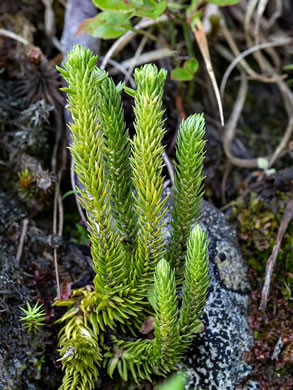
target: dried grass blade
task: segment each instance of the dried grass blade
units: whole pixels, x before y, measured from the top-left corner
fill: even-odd
[[[224,119],[222,103],[220,93],[211,62],[210,54],[207,40],[205,32],[202,24],[199,20],[196,25],[192,28],[196,40],[202,55],[212,84],[215,94],[219,110],[220,118],[222,126],[224,126]]]

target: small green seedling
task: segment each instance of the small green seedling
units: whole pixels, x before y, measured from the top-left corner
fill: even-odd
[[[45,311],[41,309],[43,309],[43,304],[36,303],[34,307],[30,307],[32,306],[27,301],[27,307],[26,309],[21,307],[20,308],[24,314],[20,317],[20,321],[23,321],[23,325],[25,329],[29,332],[35,333],[39,330],[41,326],[45,325]]]
[[[198,61],[194,58],[189,58],[183,65],[183,67],[178,67],[174,69],[171,73],[171,77],[173,80],[180,81],[189,81],[193,79],[195,74],[197,71],[199,66]]]

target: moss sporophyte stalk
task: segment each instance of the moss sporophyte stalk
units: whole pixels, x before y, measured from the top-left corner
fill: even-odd
[[[165,133],[162,106],[163,89],[167,71],[150,64],[134,70],[136,90],[125,89],[134,97],[135,128],[136,133],[131,141],[126,127],[120,95],[125,87],[121,82],[117,86],[106,72],[96,66],[97,59],[90,51],[76,45],[69,54],[63,68],[57,68],[69,85],[65,90],[73,120],[70,128],[73,139],[70,149],[74,162],[75,170],[81,183],[80,200],[87,213],[91,250],[95,275],[92,285],[73,291],[70,299],[56,302],[60,306],[68,306],[68,311],[57,321],[63,324],[59,337],[59,350],[64,371],[64,378],[60,390],[92,390],[103,369],[110,377],[119,374],[124,381],[152,380],[152,375],[165,375],[174,370],[197,333],[203,329],[201,318],[206,300],[209,283],[208,268],[208,241],[206,233],[196,222],[200,215],[200,206],[203,193],[204,121],[203,115],[194,114],[181,123],[176,149],[175,182],[172,197],[171,226],[171,239],[167,244],[163,229],[166,222],[167,198],[163,198],[163,151],[162,140]],[[144,339],[139,331],[146,318],[154,316],[154,338]]]

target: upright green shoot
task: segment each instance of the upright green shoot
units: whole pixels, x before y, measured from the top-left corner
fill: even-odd
[[[171,235],[171,244],[168,250],[168,259],[170,263],[176,270],[176,277],[180,287],[182,285],[184,270],[184,259],[186,252],[188,240],[192,225],[200,218],[200,210],[203,194],[203,189],[202,185],[203,181],[202,171],[203,169],[204,149],[205,141],[203,140],[205,123],[203,115],[195,114],[182,121],[179,131],[176,147],[176,154],[174,187],[172,199],[171,224],[172,228]]]
[[[59,334],[59,344],[62,364],[65,374],[60,390],[93,390],[102,369],[106,369],[111,379],[117,372],[124,381],[152,380],[152,374],[165,375],[174,369],[196,334],[202,329],[201,317],[206,300],[209,281],[208,275],[207,236],[199,225],[190,230],[200,215],[200,205],[202,198],[202,169],[204,154],[204,120],[202,115],[193,115],[181,124],[177,145],[177,157],[171,228],[171,242],[167,243],[164,234],[166,219],[166,200],[163,196],[163,139],[164,135],[162,102],[163,90],[167,72],[152,65],[146,65],[136,70],[134,76],[138,88],[133,92],[136,136],[130,141],[124,118],[121,100],[122,85],[115,86],[113,80],[96,66],[96,58],[88,51],[76,45],[68,56],[67,63],[59,70],[69,85],[66,90],[73,121],[70,128],[74,142],[70,146],[76,172],[82,185],[80,200],[87,213],[93,263],[95,273],[94,286],[87,286],[73,291],[70,299],[55,303],[60,306],[67,306],[68,310],[58,322],[64,324]],[[154,338],[143,339],[139,337],[139,330],[144,322],[154,317]],[[183,294],[176,294],[182,289]]]

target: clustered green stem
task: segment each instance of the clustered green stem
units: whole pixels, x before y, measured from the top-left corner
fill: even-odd
[[[163,150],[162,141],[165,134],[162,105],[163,88],[167,73],[153,65],[146,65],[134,71],[137,89],[129,92],[134,96],[135,136],[130,141],[124,118],[121,96],[124,86],[120,83],[116,86],[111,78],[96,66],[96,57],[80,46],[75,46],[69,54],[63,68],[57,68],[68,83],[67,96],[74,123],[70,125],[73,141],[70,147],[76,172],[82,185],[80,199],[87,213],[93,263],[95,273],[94,284],[74,291],[68,300],[56,302],[60,306],[67,306],[68,310],[58,322],[65,324],[59,334],[60,355],[65,375],[60,390],[90,390],[94,388],[101,369],[105,368],[111,378],[117,371],[124,380],[151,379],[152,374],[165,375],[174,369],[196,334],[202,330],[201,316],[204,308],[209,284],[208,267],[208,242],[206,233],[198,224],[192,227],[199,217],[202,197],[202,171],[204,152],[204,120],[202,115],[193,115],[181,124],[177,143],[175,185],[172,197],[171,228],[171,242],[167,245],[164,233],[167,197],[163,195]],[[154,337],[145,339],[139,336],[139,331],[145,320],[154,317]],[[180,289],[184,294],[178,295]]]

